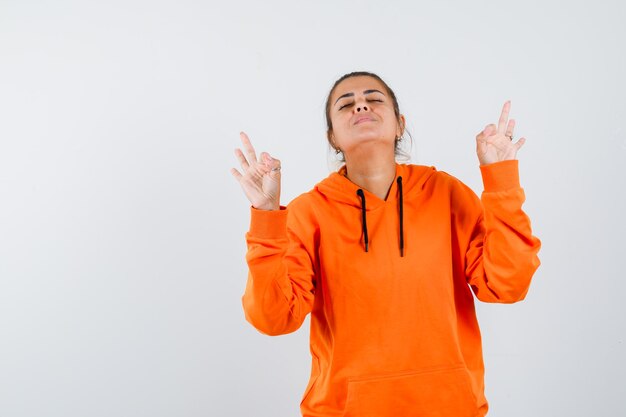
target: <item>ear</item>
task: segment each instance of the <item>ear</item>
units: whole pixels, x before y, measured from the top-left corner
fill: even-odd
[[[337,149],[334,139],[334,135],[332,131],[333,130],[328,130],[327,133],[327,137],[331,145],[334,149]]]
[[[406,122],[405,116],[401,114],[399,117],[397,131],[396,137],[401,137],[403,134],[405,130]]]

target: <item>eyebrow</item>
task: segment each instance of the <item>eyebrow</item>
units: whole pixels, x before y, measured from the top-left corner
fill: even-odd
[[[376,92],[382,94],[384,97],[384,93],[381,92],[381,91],[374,89],[364,90],[363,94],[370,94]],[[336,104],[340,99],[354,96],[354,93],[352,92],[348,93],[347,93],[341,96],[336,100],[334,104]]]

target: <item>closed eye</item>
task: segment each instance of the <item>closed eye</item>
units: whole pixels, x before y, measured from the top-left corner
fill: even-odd
[[[341,106],[340,106],[338,110],[342,110],[344,108],[353,104],[355,103],[351,102],[349,103],[347,103]],[[369,99],[366,101],[371,102],[378,102],[382,103],[384,101],[380,99]]]

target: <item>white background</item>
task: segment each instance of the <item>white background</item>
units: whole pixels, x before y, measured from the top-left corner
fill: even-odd
[[[324,99],[334,80],[348,71],[376,71],[394,88],[414,139],[413,163],[436,166],[462,180],[480,194],[482,186],[475,150],[475,136],[487,123],[496,123],[503,103],[511,98],[516,137],[528,138],[518,157],[533,231],[542,241],[541,262],[526,300],[512,306],[476,303],[483,336],[489,416],[624,416],[626,362],[624,293],[626,156],[625,7],[622,1],[535,1],[421,2],[365,1],[280,2],[142,1],[0,1],[0,416],[295,416],[309,376],[309,317],[297,332],[279,337],[263,336],[245,321],[241,301],[246,279],[244,234],[249,223],[249,204],[228,169],[237,165],[233,153],[240,129],[248,132],[258,150],[267,150],[283,161],[283,204],[311,188],[334,168],[325,140]]]

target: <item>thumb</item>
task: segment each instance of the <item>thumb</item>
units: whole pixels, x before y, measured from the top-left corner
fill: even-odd
[[[280,160],[271,157],[268,153],[264,153],[263,158],[264,161],[269,169],[270,175],[273,179],[278,179],[280,178],[281,170],[281,164]]]
[[[476,139],[479,140],[481,140],[487,137],[491,132],[491,126],[493,125],[489,124],[491,125],[487,125],[481,132],[476,135]]]

